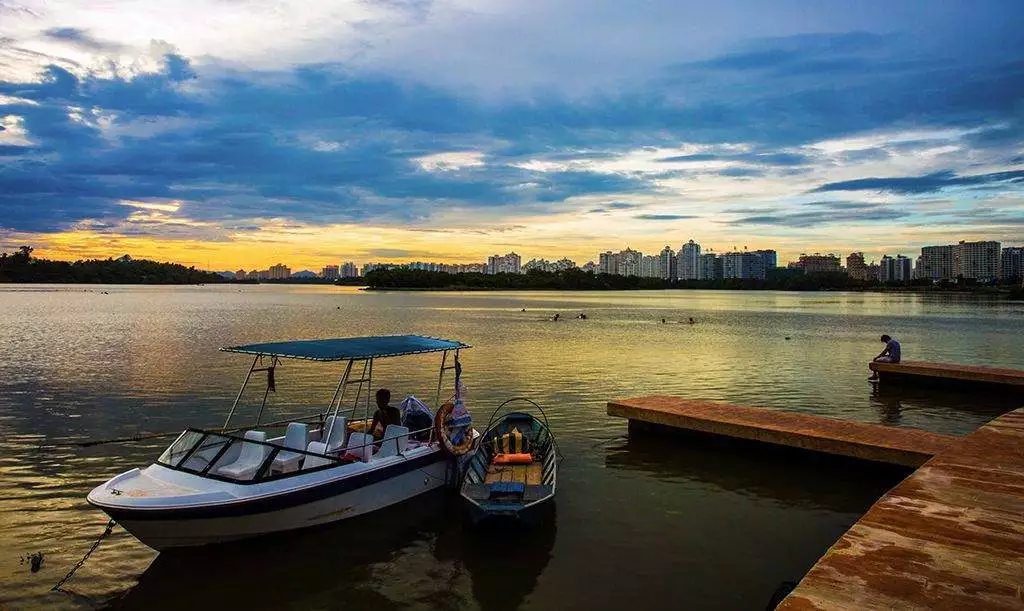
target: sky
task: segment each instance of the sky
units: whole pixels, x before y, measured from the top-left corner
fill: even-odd
[[[807,252],[917,255],[919,246],[977,239],[1024,245],[1024,3],[1011,0],[706,1],[670,0],[363,0],[302,3],[271,0],[0,0],[0,251],[32,244],[38,255],[62,259],[132,255],[220,270],[263,268],[279,261],[303,270],[346,261],[478,261],[514,250],[526,259],[569,257],[582,264],[605,250],[635,249],[650,253],[694,239],[709,250],[776,248],[783,263]]]

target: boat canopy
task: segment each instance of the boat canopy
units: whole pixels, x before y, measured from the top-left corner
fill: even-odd
[[[221,348],[221,351],[318,361],[332,361],[389,357],[469,348],[469,345],[458,341],[414,335],[398,335],[394,336],[379,336],[290,341],[263,343]]]

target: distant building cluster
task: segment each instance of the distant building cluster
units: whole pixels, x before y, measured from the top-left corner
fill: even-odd
[[[533,270],[537,270],[547,272],[556,272],[571,269],[577,267],[576,263],[569,259],[565,258],[552,262],[543,259],[532,259],[521,267],[523,273]]]
[[[989,282],[997,280],[1012,281],[1023,281],[1022,260],[1024,256],[1024,247],[1011,247],[1001,248],[1001,243],[994,241],[981,241],[971,242],[961,241],[957,244],[929,246],[922,247],[916,262],[901,254],[895,256],[885,255],[878,264],[864,265],[863,253],[852,253],[847,259],[847,274],[858,279],[905,283],[915,280],[930,280],[934,282],[968,280],[978,282]]]
[[[482,263],[464,264],[430,263],[431,262],[410,262],[406,263],[368,263],[363,266],[362,271],[363,276],[372,271],[384,269],[410,269],[435,272],[456,273],[486,273],[486,265]]]
[[[253,270],[248,272],[243,269],[237,270],[234,274],[234,278],[238,280],[274,280],[287,279],[292,277],[291,269],[287,266],[282,264],[276,264],[265,270]]]
[[[671,280],[707,280],[731,278],[743,278],[764,279],[769,271],[777,266],[777,253],[773,250],[738,251],[722,253],[701,252],[701,245],[690,239],[676,251],[666,245],[659,253],[647,255],[630,248],[617,252],[607,251],[599,254],[597,265],[590,264],[597,273],[626,276],[633,276]]]
[[[914,280],[991,282],[996,280],[1024,282],[1024,247],[1003,247],[996,241],[960,242],[956,244],[923,247],[916,260],[902,254],[884,254],[878,262],[867,262],[863,252],[850,253],[843,262],[838,255],[831,253],[802,254],[786,266],[792,272],[807,274],[840,273],[857,280],[891,283],[909,283]],[[752,250],[744,249],[718,253],[710,249],[703,253],[700,244],[691,239],[676,250],[667,245],[659,252],[648,254],[629,248],[616,252],[610,250],[599,253],[597,260],[579,266],[584,272],[660,279],[676,281],[730,279],[764,279],[779,267],[776,250],[768,249]],[[273,280],[315,277],[330,280],[359,277],[377,269],[409,269],[448,273],[519,274],[531,271],[557,272],[577,268],[577,263],[567,258],[554,261],[534,258],[522,265],[519,253],[511,252],[504,255],[493,254],[483,263],[458,264],[425,262],[385,263],[367,263],[360,269],[352,262],[324,266],[319,273],[304,271],[293,273],[287,265],[277,264],[263,270],[224,272],[227,276],[247,280]]]

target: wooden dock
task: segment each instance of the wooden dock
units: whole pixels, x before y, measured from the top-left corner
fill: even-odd
[[[892,381],[896,382],[903,381],[927,383],[940,383],[971,386],[986,386],[995,389],[1024,393],[1024,371],[1004,368],[998,368],[970,365],[950,364],[908,361],[897,363],[869,362],[869,368],[877,374],[882,382]]]
[[[883,609],[1024,610],[1024,407],[996,419],[944,450],[883,497],[824,555],[777,609],[790,611]]]
[[[648,396],[608,402],[607,410],[608,415],[629,418],[631,429],[637,423],[729,438],[760,442],[847,457],[912,467],[918,467],[954,444],[958,438],[914,429],[900,428],[762,408],[741,407],[723,403],[666,396]]]

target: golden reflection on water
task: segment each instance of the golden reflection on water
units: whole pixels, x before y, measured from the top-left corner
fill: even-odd
[[[976,298],[842,293],[634,292],[415,293],[369,292],[334,287],[243,286],[185,287],[0,287],[0,547],[0,600],[21,606],[72,607],[120,595],[142,575],[142,585],[125,598],[127,609],[193,600],[177,586],[181,578],[201,584],[208,601],[244,598],[242,587],[219,586],[206,554],[154,560],[155,554],[121,532],[110,539],[68,586],[89,599],[46,593],[100,533],[106,518],[83,502],[88,490],[119,471],[151,463],[166,442],[42,449],[39,445],[221,424],[250,358],[216,351],[220,346],[285,339],[412,333],[457,338],[475,346],[462,354],[470,407],[481,425],[504,398],[525,395],[544,404],[566,459],[561,472],[556,530],[524,540],[521,563],[534,576],[514,586],[508,598],[530,608],[622,606],[639,596],[702,602],[704,607],[728,608],[743,600],[762,606],[779,580],[795,578],[890,482],[891,476],[855,473],[834,486],[832,470],[717,451],[624,441],[624,423],[604,416],[604,403],[613,397],[665,393],[956,433],[968,432],[1004,408],[964,396],[923,392],[871,394],[865,362],[881,348],[876,338],[885,331],[901,340],[906,358],[1024,367],[1024,305]],[[295,609],[331,605],[342,599],[354,608],[453,601],[451,608],[499,608],[502,567],[487,559],[485,540],[464,534],[457,519],[421,508],[395,514],[401,536],[385,539],[382,553],[333,556],[315,544],[316,534],[287,539],[287,553],[321,568],[347,563],[344,593],[327,567],[306,571],[305,589],[291,590]],[[342,365],[282,362],[265,420],[307,413],[328,403]],[[439,356],[428,355],[377,362],[374,385],[433,400]],[[216,557],[254,572],[277,561],[256,544],[217,552]],[[374,529],[371,522],[322,534],[338,548]],[[247,391],[239,417],[253,417],[264,387],[260,379]],[[21,557],[37,550],[47,554],[38,574],[21,564]],[[725,573],[736,584],[726,592],[714,584]],[[241,571],[233,576],[241,584],[251,583]],[[302,583],[302,569],[288,574]],[[574,587],[585,577],[592,588]]]

